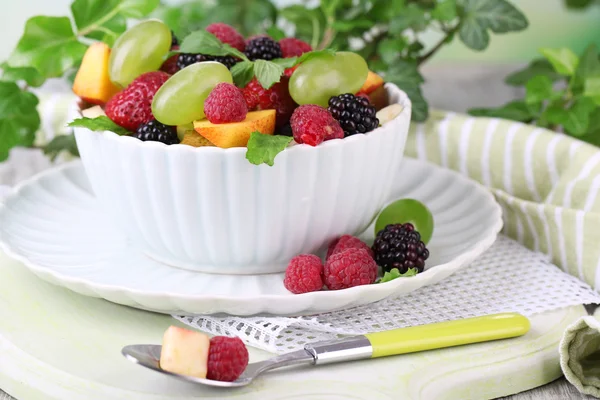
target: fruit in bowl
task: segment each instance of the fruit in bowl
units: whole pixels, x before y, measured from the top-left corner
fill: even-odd
[[[215,23],[180,40],[159,20],[149,20],[129,28],[110,50],[103,49],[104,68],[82,66],[75,77],[81,88],[92,82],[103,83],[93,107],[79,110],[82,117],[72,121],[81,158],[95,194],[109,217],[152,259],[177,267],[212,273],[243,274],[284,272],[292,257],[325,249],[331,240],[344,234],[364,231],[388,199],[390,183],[403,155],[411,114],[411,103],[404,92],[368,69],[359,54],[326,50],[313,51],[309,45],[291,37],[278,42],[265,35],[244,40],[233,27]],[[109,97],[112,86],[122,88]]]

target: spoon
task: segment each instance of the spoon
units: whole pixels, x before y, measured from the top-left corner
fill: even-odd
[[[277,356],[260,362],[250,363],[240,377],[232,382],[217,381],[172,373],[161,369],[159,361],[161,350],[161,345],[141,344],[124,346],[121,353],[129,360],[146,368],[187,381],[214,387],[238,387],[248,385],[257,377],[266,371],[278,368],[301,365],[318,365],[403,354],[516,337],[526,334],[530,328],[530,321],[525,317],[516,313],[503,313],[397,329],[306,344],[304,349]]]

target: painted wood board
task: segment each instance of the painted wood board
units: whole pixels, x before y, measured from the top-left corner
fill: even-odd
[[[566,326],[585,313],[584,307],[573,307],[532,317],[532,331],[521,338],[393,357],[326,366],[299,368],[269,373],[248,387],[234,390],[210,389],[179,381],[133,365],[121,356],[120,349],[125,345],[133,343],[160,343],[163,332],[170,324],[178,324],[173,318],[116,305],[103,300],[85,297],[41,281],[18,263],[0,253],[0,388],[20,400],[75,400],[138,399],[142,400],[243,398],[248,399],[401,399],[491,399],[519,392],[551,382],[560,376],[557,345]],[[270,353],[250,348],[251,362],[269,357]]]

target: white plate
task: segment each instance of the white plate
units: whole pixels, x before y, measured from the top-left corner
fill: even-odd
[[[0,242],[7,253],[21,261],[42,279],[85,295],[102,298],[116,303],[157,312],[177,314],[204,314],[225,313],[243,316],[258,314],[291,315],[309,315],[372,303],[393,295],[401,295],[440,281],[469,263],[491,246],[502,226],[501,210],[491,194],[483,187],[455,173],[418,160],[406,159],[391,183],[393,187],[391,200],[402,197],[421,199],[431,210],[435,221],[434,234],[428,246],[431,255],[424,272],[414,277],[394,280],[383,284],[366,285],[338,291],[323,291],[294,296],[283,287],[283,274],[257,275],[222,275],[193,272],[168,266],[147,258],[105,218],[93,195],[81,163],[76,161],[37,176],[22,184],[0,204]],[[362,237],[373,239],[371,226]]]

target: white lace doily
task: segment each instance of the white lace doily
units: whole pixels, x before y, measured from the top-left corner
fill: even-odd
[[[339,335],[358,334],[503,312],[518,312],[526,316],[574,305],[600,303],[600,296],[587,285],[550,263],[546,256],[529,250],[513,240],[500,236],[492,247],[471,265],[460,271],[441,283],[423,288],[405,296],[389,299],[376,303],[347,310],[323,314],[309,318],[305,317],[254,317],[248,318],[201,316],[194,317],[174,316],[179,320],[195,328],[212,334],[238,336],[250,345],[276,353],[283,353],[301,348],[308,342],[332,339]]]

